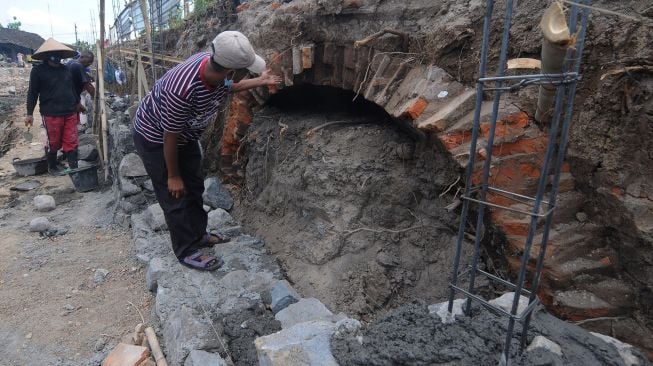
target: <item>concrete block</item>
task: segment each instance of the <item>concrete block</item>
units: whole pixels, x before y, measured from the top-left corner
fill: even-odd
[[[56,205],[55,201],[53,197],[49,195],[38,195],[34,197],[33,202],[35,207],[37,211],[44,212],[51,211],[55,209]]]
[[[119,343],[102,362],[101,366],[137,366],[143,362],[149,357],[150,353],[148,348],[144,347]]]
[[[513,301],[515,293],[513,292],[508,292],[495,299],[489,301],[489,303],[502,309],[508,312],[512,311],[511,310]],[[518,302],[517,315],[521,314],[525,310],[528,305],[528,298],[524,296],[520,296]]]
[[[184,362],[184,366],[227,366],[227,363],[221,358],[219,354],[211,353],[205,351],[197,350],[192,350]]]
[[[275,314],[284,309],[288,306],[299,301],[302,298],[286,280],[276,281],[270,292],[271,296],[271,301],[270,305],[273,312]]]
[[[336,328],[334,323],[327,321],[312,321],[297,324],[289,328],[267,336],[257,338],[255,341],[260,366],[305,366],[309,365],[322,366],[334,366],[338,365],[330,350],[330,338]]]
[[[156,203],[149,206],[146,211],[145,218],[146,222],[152,230],[158,231],[163,230],[167,230],[167,226],[164,214],[162,209],[158,203]]]
[[[325,305],[315,298],[300,299],[298,302],[290,305],[276,314],[275,319],[281,322],[282,328],[285,329],[292,327],[296,324],[316,320],[325,320],[332,321],[333,313],[327,309]]]
[[[445,324],[455,323],[455,317],[464,314],[463,307],[466,300],[464,299],[455,299],[451,313],[448,312],[448,301],[436,304],[428,305],[429,314],[435,314],[440,317],[442,323]]]
[[[119,168],[119,174],[123,177],[136,177],[147,176],[147,173],[141,159],[137,154],[133,153],[129,153],[124,156],[120,163]]]
[[[527,347],[527,351],[532,351],[538,348],[542,348],[560,356],[562,356],[561,346],[545,337],[537,335],[533,340],[529,346]]]

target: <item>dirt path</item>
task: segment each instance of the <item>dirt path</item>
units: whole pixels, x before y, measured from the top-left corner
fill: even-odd
[[[111,226],[113,194],[108,190],[81,194],[75,192],[68,177],[51,177],[46,175],[24,178],[14,176],[11,161],[14,157],[26,158],[41,156],[43,152],[44,131],[36,122],[34,130],[34,140],[31,144],[21,140],[0,161],[0,315],[0,365],[86,365],[99,364],[101,354],[142,320],[130,303],[139,308],[148,321],[151,296],[144,287],[144,268],[134,257],[129,231]],[[45,238],[28,230],[29,220],[39,216],[46,216],[57,230],[69,229],[65,235]],[[43,213],[37,212],[33,204],[33,197],[38,194],[48,194],[54,196],[57,206],[55,210]],[[30,192],[12,192],[9,188],[28,179],[36,179],[42,184]],[[96,283],[93,278],[98,268],[109,271],[104,281]],[[15,123],[22,125],[23,106],[14,113]],[[35,122],[41,118],[35,114]]]

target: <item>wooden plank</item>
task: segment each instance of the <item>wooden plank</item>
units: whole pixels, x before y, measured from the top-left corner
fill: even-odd
[[[174,64],[179,64],[184,62],[184,60],[176,58],[161,54],[144,51],[140,51],[140,57],[144,57],[155,58],[163,60],[167,62],[176,63]],[[139,49],[130,49],[122,48],[118,50],[113,50],[128,55],[135,56],[139,53]]]

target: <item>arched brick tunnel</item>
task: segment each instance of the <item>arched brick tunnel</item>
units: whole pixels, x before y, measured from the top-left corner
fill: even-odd
[[[350,91],[358,98],[363,98],[383,108],[401,128],[414,138],[443,146],[463,172],[468,161],[475,93],[473,89],[458,82],[436,65],[423,65],[405,53],[381,51],[369,46],[356,47],[352,44],[324,43],[306,43],[271,53],[269,67],[283,78],[281,89],[296,85],[328,86]],[[600,235],[600,228],[577,217],[585,198],[575,188],[575,181],[566,162],[561,179],[557,210],[551,232],[539,296],[551,311],[564,319],[575,320],[628,314],[636,297],[636,290],[616,274],[622,272],[617,253],[592,239]],[[494,151],[497,163],[491,167],[491,184],[524,195],[534,195],[547,141],[547,131],[531,122],[526,114],[510,104],[502,104],[500,112]],[[278,88],[262,88],[235,95],[231,101],[225,119],[220,148],[222,174],[243,177],[244,141],[256,111],[264,105],[271,95],[279,92]],[[492,241],[510,270],[517,270],[528,230],[528,220],[505,211],[491,210],[491,222],[498,230],[500,239]],[[490,103],[484,102],[482,108],[481,135],[473,177],[474,183],[479,183],[484,156],[483,143],[488,140]],[[520,206],[497,195],[489,195],[492,203]],[[583,281],[587,274],[605,275],[600,283]],[[539,234],[532,254],[538,252]],[[536,257],[528,264],[534,268]]]

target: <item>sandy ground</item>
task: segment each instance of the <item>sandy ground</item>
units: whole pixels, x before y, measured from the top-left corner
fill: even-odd
[[[111,226],[112,209],[111,205],[112,193],[108,190],[80,194],[75,192],[68,176],[58,177],[42,176],[22,178],[14,175],[11,160],[15,157],[26,158],[42,156],[45,133],[35,122],[34,142],[28,143],[20,137],[15,147],[0,159],[0,305],[0,365],[87,365],[89,359],[118,341],[141,321],[137,307],[148,321],[151,296],[144,287],[144,269],[132,253],[129,231]],[[47,238],[28,231],[29,220],[39,216],[47,217],[55,229],[70,229],[66,235]],[[51,194],[58,205],[54,211],[42,213],[35,211],[32,198],[38,194]],[[42,183],[40,187],[28,192],[13,192],[9,188],[28,179],[35,179]],[[94,283],[94,274],[98,268],[106,269],[108,274],[104,282]],[[22,127],[23,105],[14,112],[15,123]],[[41,118],[35,114],[35,121]]]

